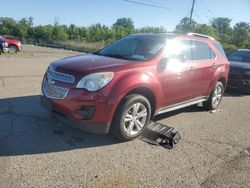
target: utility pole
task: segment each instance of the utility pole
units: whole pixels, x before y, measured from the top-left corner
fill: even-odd
[[[190,16],[189,21],[189,31],[191,31],[191,25],[193,13],[195,2],[195,0],[193,0],[192,5]]]

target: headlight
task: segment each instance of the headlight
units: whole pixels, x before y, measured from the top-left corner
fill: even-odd
[[[250,70],[249,70],[245,72],[246,75],[250,75]]]
[[[114,73],[112,72],[102,72],[98,73],[93,73],[86,76],[81,79],[78,83],[76,87],[77,88],[83,88],[88,90],[89,91],[96,91],[104,87],[113,79],[114,75]]]
[[[3,47],[8,47],[8,43],[6,42],[5,41],[3,45],[5,46]]]

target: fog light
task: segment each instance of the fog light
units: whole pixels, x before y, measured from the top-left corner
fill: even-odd
[[[75,112],[80,115],[81,115],[82,119],[84,119],[88,120],[92,118],[95,112],[95,109],[97,109],[93,106],[83,106],[78,110]]]

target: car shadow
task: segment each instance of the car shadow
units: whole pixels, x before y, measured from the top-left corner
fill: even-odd
[[[29,96],[25,97],[21,97],[0,99],[0,156],[13,156],[35,154],[57,152],[78,149],[106,146],[106,145],[119,144],[120,142],[112,136],[108,134],[100,134],[102,135],[88,133],[60,122],[56,119],[41,106],[40,101],[40,96]]]

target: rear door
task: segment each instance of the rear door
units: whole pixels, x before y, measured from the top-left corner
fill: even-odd
[[[189,85],[190,81],[188,73],[190,69],[190,65],[187,63],[190,61],[191,57],[191,52],[189,40],[176,40],[169,44],[170,48],[166,50],[167,65],[165,70],[161,73],[159,73],[159,79],[162,85],[164,92],[164,106],[167,106],[181,102],[182,102],[188,99],[190,95],[188,91],[189,91]]]
[[[192,61],[189,62],[190,67],[189,72],[189,79],[190,79],[188,91],[190,95],[190,98],[193,98],[206,95],[209,89],[209,86],[212,78],[215,71],[215,61],[216,57],[215,54],[209,46],[205,43],[201,41],[191,40],[191,45]]]

